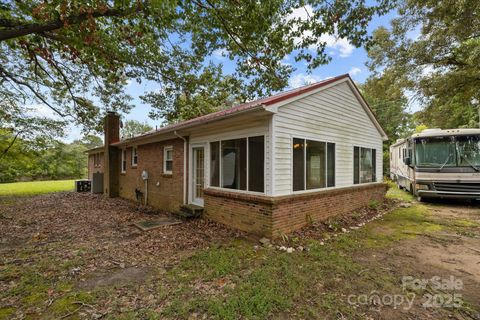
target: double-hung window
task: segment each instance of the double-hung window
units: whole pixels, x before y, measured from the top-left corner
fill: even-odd
[[[293,191],[298,191],[331,187],[335,186],[335,144],[324,142],[297,138],[293,138]]]
[[[173,166],[173,147],[171,146],[167,146],[165,147],[164,148],[164,159],[163,168],[164,174],[172,174]]]
[[[95,153],[94,156],[94,167],[99,167],[101,165],[100,160],[100,153]]]
[[[376,181],[376,149],[367,148],[359,147],[354,147],[354,184],[367,183]]]
[[[138,154],[137,147],[132,147],[132,167],[136,167],[138,163]]]
[[[264,192],[264,155],[265,151],[264,136],[257,136],[253,137],[211,142],[210,145],[210,186],[241,190],[260,192]]]
[[[122,149],[121,156],[121,173],[125,173],[127,168],[127,163],[126,156],[127,154],[126,149]]]

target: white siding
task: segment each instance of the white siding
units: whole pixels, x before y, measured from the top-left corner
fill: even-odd
[[[206,159],[205,178],[206,187],[208,187],[210,174],[210,142],[215,141],[263,135],[265,136],[265,194],[271,195],[271,158],[271,142],[270,125],[271,113],[267,116],[254,114],[248,118],[240,118],[233,120],[226,120],[214,125],[206,125],[201,127],[200,130],[192,132],[190,135],[190,144],[204,144],[206,148],[205,159]]]
[[[336,167],[335,186],[340,187],[353,185],[353,147],[358,146],[376,149],[377,181],[382,181],[382,139],[381,135],[357,98],[348,83],[345,81],[279,107],[278,113],[274,115],[273,125],[274,159],[273,173],[274,195],[292,194],[292,137],[304,138],[336,143]]]

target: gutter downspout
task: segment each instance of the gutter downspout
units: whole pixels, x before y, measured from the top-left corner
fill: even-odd
[[[187,139],[182,136],[179,135],[176,130],[173,132],[175,136],[176,136],[184,141],[184,166],[183,170],[184,176],[184,182],[183,199],[183,203],[186,204],[187,204],[187,159]]]

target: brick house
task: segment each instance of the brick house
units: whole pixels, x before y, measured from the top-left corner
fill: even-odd
[[[387,187],[382,181],[382,141],[388,138],[348,74],[337,77],[186,121],[174,124],[125,140],[119,138],[119,115],[108,113],[105,120],[105,146],[89,150],[89,179],[95,173],[103,174],[103,189],[104,194],[135,200],[140,193],[149,205],[173,212],[185,205],[203,209],[205,217],[248,232],[274,237],[296,230],[311,222],[346,213],[366,205],[372,200],[382,200]]]

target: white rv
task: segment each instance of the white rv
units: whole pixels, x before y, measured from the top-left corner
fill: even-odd
[[[449,130],[433,129],[427,129],[406,139],[400,139],[390,147],[390,177],[399,187],[407,190],[419,198],[441,198],[480,199],[480,129],[453,129]]]

